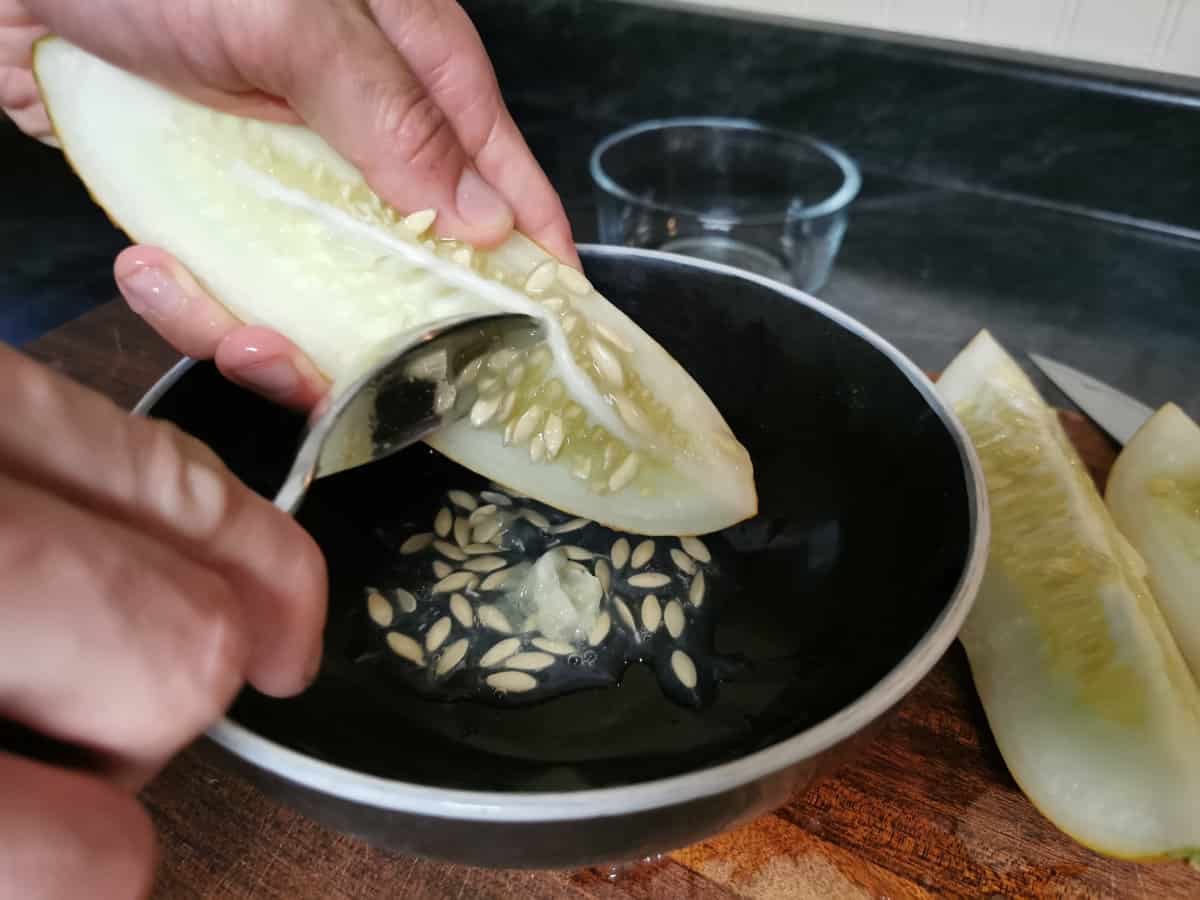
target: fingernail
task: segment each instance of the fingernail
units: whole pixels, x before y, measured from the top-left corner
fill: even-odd
[[[513,214],[508,204],[493,187],[488,184],[473,168],[468,167],[464,171],[458,183],[456,194],[456,204],[458,212],[465,222],[478,227],[502,229],[512,228]]]
[[[244,386],[279,402],[287,401],[298,389],[300,382],[300,377],[291,361],[285,358],[278,358],[242,369],[235,377]]]
[[[170,318],[177,314],[186,302],[186,296],[175,280],[160,269],[152,266],[140,266],[120,281],[122,292],[131,308],[139,315],[160,318]]]
[[[328,384],[327,379],[306,356],[301,355],[292,361],[301,380],[306,382],[315,389],[323,393],[322,387]]]

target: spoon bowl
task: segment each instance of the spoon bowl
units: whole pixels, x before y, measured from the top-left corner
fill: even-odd
[[[454,317],[404,333],[372,351],[356,373],[334,386],[313,412],[291,468],[273,503],[290,514],[295,514],[314,480],[388,457],[468,414],[476,393],[474,387],[457,384],[464,367],[481,355],[503,347],[524,348],[543,336],[539,321],[521,314],[490,314]]]

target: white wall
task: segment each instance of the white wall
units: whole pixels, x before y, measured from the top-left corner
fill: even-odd
[[[1178,76],[1200,77],[1200,0],[682,0],[682,5],[717,8],[850,26],[986,45],[1096,63],[1131,67]]]

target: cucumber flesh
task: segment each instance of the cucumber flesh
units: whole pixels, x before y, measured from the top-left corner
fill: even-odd
[[[97,202],[136,241],[164,248],[186,265],[210,294],[244,322],[269,326],[295,342],[338,387],[369,360],[390,336],[461,313],[504,310],[535,314],[548,328],[544,346],[482,360],[475,377],[481,396],[471,416],[428,439],[429,445],[467,468],[558,509],[630,532],[656,535],[699,534],[722,529],[756,514],[757,500],[750,457],[703,390],[661,346],[591,287],[586,278],[519,233],[488,251],[432,236],[430,211],[402,214],[378,199],[359,172],[314,133],[303,127],[256,121],[214,111],[113,66],[59,38],[48,38],[35,48],[35,73],[64,153]]]
[[[1122,537],[1058,419],[1017,364],[990,335],[983,331],[957,356],[938,382],[938,389],[959,416],[977,450],[985,474],[992,517],[989,562],[977,600],[960,635],[991,730],[1011,774],[1034,805],[1059,828],[1093,850],[1123,858],[1200,857],[1200,693],[1143,577],[1144,567]]]
[[[1146,422],[1121,452],[1112,469],[1106,491],[1106,500],[1119,527],[1147,564],[1148,578],[1172,632],[1195,677],[1200,680],[1200,426],[1175,404],[1167,403]]]

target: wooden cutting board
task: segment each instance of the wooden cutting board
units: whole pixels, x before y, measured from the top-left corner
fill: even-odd
[[[141,795],[159,827],[162,851],[156,896],[222,898],[529,898],[760,898],[770,900],[819,898],[984,896],[1200,898],[1200,874],[1181,864],[1132,864],[1105,859],[1075,844],[1042,818],[1015,787],[992,740],[958,643],[909,696],[880,737],[834,776],[794,796],[787,805],[741,829],[634,867],[563,872],[510,872],[439,864],[375,849],[360,841],[337,834],[264,797],[250,783],[218,766],[216,752],[202,742],[182,753]],[[25,348],[31,355],[130,407],[178,357],[120,303],[113,302],[53,332]],[[1064,411],[1061,419],[1100,484],[1116,454],[1112,444],[1082,416]]]

